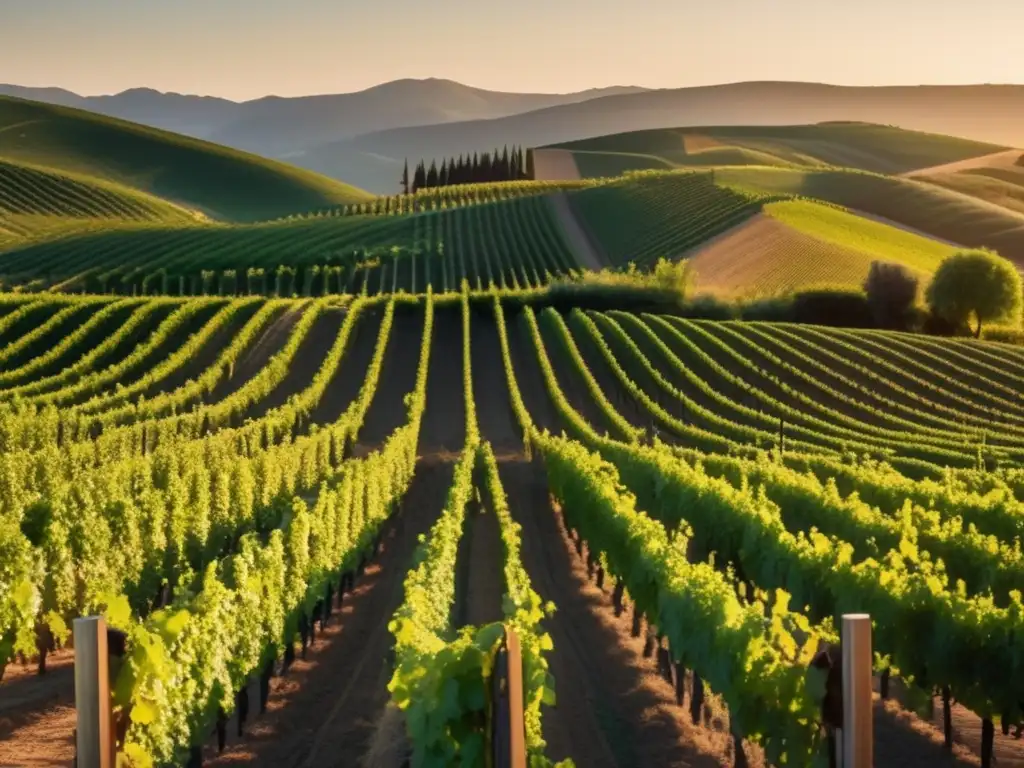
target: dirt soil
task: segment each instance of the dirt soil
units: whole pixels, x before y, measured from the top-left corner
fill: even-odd
[[[342,324],[347,316],[347,309],[328,308],[316,319],[305,338],[299,345],[292,363],[281,381],[267,396],[252,406],[246,414],[246,418],[258,419],[272,409],[284,404],[291,395],[299,393],[311,384],[313,378],[319,370],[328,352],[335,342]]]
[[[461,452],[465,441],[465,416],[461,306],[435,308],[431,355],[427,384],[427,400],[420,438],[420,455],[436,454],[454,456]]]
[[[68,766],[74,758],[73,731],[75,727],[73,651],[63,650],[49,656],[46,676],[36,676],[36,664],[8,666],[0,683],[0,766]]]
[[[150,398],[161,393],[169,392],[180,387],[187,381],[195,379],[216,362],[225,349],[230,345],[231,340],[244,325],[255,315],[259,308],[259,304],[255,303],[241,310],[228,322],[221,326],[193,356],[162,380],[153,383],[145,392],[145,397]]]
[[[238,740],[233,722],[228,729],[230,745],[221,756],[216,755],[215,741],[205,750],[209,766],[245,765],[257,768],[358,768],[389,699],[391,637],[386,626],[403,598],[402,586],[420,534],[427,532],[441,509],[453,476],[450,462],[421,461],[401,513],[385,542],[380,557],[367,567],[354,592],[345,596],[341,615],[336,611],[325,633],[319,635],[306,660],[297,659],[286,676],[274,678],[267,712],[251,723],[247,735]]]
[[[563,190],[546,196],[564,235],[565,235],[572,251],[575,255],[579,264],[586,269],[594,271],[601,271],[607,264],[576,217],[567,194]]]
[[[453,624],[457,627],[485,625],[503,620],[502,604],[504,589],[502,565],[504,558],[500,537],[500,529],[496,515],[490,508],[471,502],[467,509],[462,536],[460,540],[456,566],[457,594]]]
[[[402,400],[415,389],[423,331],[424,314],[422,308],[412,309],[398,305],[395,310],[388,346],[382,364],[377,390],[372,400],[359,436],[359,450],[367,452],[380,446],[395,429],[407,421],[407,408]]]
[[[511,404],[506,373],[502,357],[500,339],[492,308],[488,306],[486,310],[474,311],[471,320],[471,358],[474,394],[476,402],[477,416],[482,438],[490,442],[498,457],[520,453],[522,444],[521,435]]]
[[[683,709],[675,706],[671,687],[655,674],[651,660],[642,658],[643,641],[630,636],[631,619],[628,612],[615,619],[609,594],[587,581],[586,571],[550,506],[543,468],[537,463],[504,461],[500,470],[514,518],[523,526],[523,562],[541,599],[555,601],[557,613],[545,623],[555,644],[549,660],[556,685],[557,705],[543,712],[544,731],[550,759],[572,758],[579,767],[595,768],[654,766],[661,768],[719,768],[726,749],[688,723]]]
[[[561,420],[547,390],[543,375],[538,362],[537,353],[529,332],[521,323],[520,318],[514,313],[506,309],[505,314],[506,329],[515,378],[525,406],[537,428],[559,434],[562,430]]]
[[[577,180],[581,178],[573,153],[567,150],[555,149],[534,149],[534,177],[538,180],[556,181],[569,180]]]
[[[275,318],[269,322],[248,349],[242,351],[236,363],[231,378],[223,380],[215,387],[208,399],[212,402],[223,400],[233,394],[261,370],[265,367],[270,358],[282,348],[295,325],[309,307],[308,302],[288,308],[280,310]]]
[[[323,424],[331,423],[337,420],[357,397],[364,381],[371,361],[375,352],[383,311],[377,308],[368,308],[357,320],[338,365],[320,400],[309,416],[312,423]]]

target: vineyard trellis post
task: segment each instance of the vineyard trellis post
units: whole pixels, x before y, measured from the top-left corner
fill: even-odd
[[[841,639],[842,655],[843,723],[842,732],[842,768],[871,768],[873,759],[873,728],[871,619],[868,614],[844,614],[842,618],[842,635]]]
[[[496,657],[492,677],[492,690],[493,710],[492,733],[493,765],[497,768],[526,768],[524,704],[521,649],[518,637],[514,630],[505,626],[505,637]]]
[[[116,761],[115,746],[112,727],[107,626],[102,615],[75,619],[73,623],[75,704],[77,720],[76,741],[76,768],[114,768]]]

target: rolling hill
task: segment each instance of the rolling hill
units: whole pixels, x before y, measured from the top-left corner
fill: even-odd
[[[379,193],[395,192],[394,167],[405,158],[438,158],[513,144],[539,147],[622,132],[663,128],[667,126],[786,125],[841,121],[861,121],[953,136],[1004,146],[1024,145],[1024,86],[1007,85],[884,87],[848,87],[810,83],[750,82],[692,88],[666,89],[607,96],[495,119],[463,121],[378,131],[312,148],[291,161]]]
[[[89,177],[97,181],[157,197],[200,212],[209,217],[229,221],[255,221],[369,198],[368,193],[315,173],[211,143],[79,110],[0,96],[0,159],[23,165],[27,164],[59,174]]]
[[[0,94],[84,109],[282,159],[294,156],[312,147],[369,132],[409,126],[493,118],[610,95],[638,92],[643,88],[624,86],[590,89],[569,94],[509,93],[483,90],[442,78],[396,80],[351,93],[293,97],[268,96],[241,103],[221,98],[158,92],[148,88],[134,88],[115,95],[82,96],[60,88],[32,88],[0,84]]]
[[[767,126],[728,126],[669,128],[618,134],[552,145],[553,148],[572,152],[581,176],[586,178],[616,175],[624,168],[695,167],[745,165],[802,166],[821,167],[838,166],[890,174],[898,174],[991,155],[1005,151],[1006,147],[938,134],[906,130],[890,126],[855,122],[834,122],[809,125]]]

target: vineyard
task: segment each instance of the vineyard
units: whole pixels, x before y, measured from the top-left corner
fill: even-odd
[[[101,612],[124,636],[125,654],[113,690],[122,752],[136,765],[232,762],[355,765],[398,733],[417,766],[483,763],[489,717],[485,683],[510,626],[522,646],[526,748],[532,765],[818,764],[825,759],[821,673],[810,668],[821,645],[836,642],[839,615],[866,610],[873,617],[876,673],[901,701],[876,704],[876,765],[932,765],[1021,759],[1021,747],[1005,730],[1022,720],[1016,640],[1023,628],[1024,353],[996,343],[779,324],[702,321],[624,311],[534,310],[466,282],[459,290],[271,297],[6,295],[0,302],[0,664],[0,763],[69,761],[73,753],[69,633],[74,618]],[[962,746],[943,753],[943,693]],[[480,205],[455,209],[464,222],[496,208]]]

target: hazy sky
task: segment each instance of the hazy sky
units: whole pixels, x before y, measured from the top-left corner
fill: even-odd
[[[269,94],[292,95],[353,91],[400,77],[443,77],[494,90],[563,92],[613,84],[673,87],[756,79],[807,80],[845,84],[1024,82],[1024,0],[516,0],[506,3],[483,0],[0,0],[0,82],[37,86],[61,86],[83,94],[111,93],[138,86],[243,99]]]

